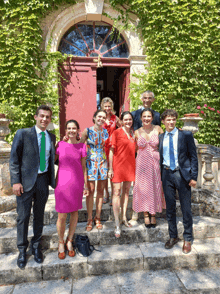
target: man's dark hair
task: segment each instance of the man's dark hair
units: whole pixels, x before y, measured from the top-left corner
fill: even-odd
[[[52,111],[50,107],[46,105],[40,105],[37,109],[35,114],[38,116],[40,110],[50,111],[52,117]]]
[[[168,109],[164,111],[161,116],[161,120],[165,120],[166,117],[169,116],[175,117],[177,119],[178,118],[178,114],[175,110],[171,109]]]

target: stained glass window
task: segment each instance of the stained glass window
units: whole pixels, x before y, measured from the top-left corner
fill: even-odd
[[[129,51],[126,42],[121,34],[109,24],[102,22],[97,22],[82,22],[75,25],[68,30],[65,34],[61,40],[58,50],[63,53],[79,56],[92,57],[96,56],[118,58],[127,58],[129,55]]]

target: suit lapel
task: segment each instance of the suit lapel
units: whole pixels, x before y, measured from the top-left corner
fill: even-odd
[[[181,144],[183,136],[183,135],[182,131],[178,129],[178,139],[177,143],[178,157],[179,159],[180,149]]]
[[[163,154],[163,142],[165,133],[164,133],[160,135],[159,146],[159,151],[162,156]]]
[[[39,153],[38,143],[36,130],[35,127],[35,126],[31,128],[31,132],[32,142],[36,152],[38,154],[38,158],[40,156]]]
[[[160,163],[162,166],[163,158],[163,142],[165,133],[161,134],[159,138],[160,138],[159,143],[159,149],[160,159]]]

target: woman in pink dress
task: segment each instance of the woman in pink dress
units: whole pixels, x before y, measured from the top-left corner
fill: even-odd
[[[116,127],[120,127],[122,126],[122,122],[121,121],[115,114],[114,108],[114,104],[111,98],[107,97],[106,97],[102,99],[101,104],[101,109],[106,111],[107,115],[106,120],[103,126],[108,132],[109,137],[107,141],[106,139],[105,150],[105,152],[107,157],[108,163],[109,161],[110,141],[110,139],[112,134],[116,129]],[[106,193],[103,199],[103,202],[104,204],[108,202],[109,201],[108,182],[107,180],[105,188]],[[109,205],[112,205],[112,201],[110,199]],[[111,190],[113,190],[112,185],[111,183]]]
[[[153,111],[149,108],[145,108],[141,113],[142,127],[135,131],[135,135],[137,143],[138,148],[138,152],[136,160],[136,165],[135,182],[133,194],[133,210],[136,212],[144,212],[145,224],[146,228],[156,227],[156,220],[155,216],[156,212],[162,212],[162,209],[166,207],[162,187],[161,177],[159,163],[159,153],[158,149],[159,143],[159,134],[164,133],[161,127],[152,124],[153,118]]]
[[[68,138],[67,142],[63,141],[58,142],[56,149],[56,159],[59,158],[59,163],[57,175],[57,184],[55,190],[55,197],[56,203],[55,208],[58,213],[57,228],[59,238],[58,255],[59,259],[64,259],[66,255],[65,246],[70,257],[75,257],[75,252],[72,243],[73,236],[78,222],[78,210],[82,208],[82,203],[83,193],[88,196],[87,178],[86,161],[86,145],[77,140],[79,128],[78,122],[74,120],[69,120],[66,124],[66,135]],[[68,236],[64,244],[64,237],[67,213],[70,213],[70,219]]]

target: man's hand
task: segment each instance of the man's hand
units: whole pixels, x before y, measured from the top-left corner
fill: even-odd
[[[13,184],[13,193],[17,196],[21,196],[21,195],[24,191],[23,192],[23,187],[21,183],[16,183],[18,184]]]
[[[190,186],[194,188],[196,187],[197,181],[196,181],[192,179],[191,179],[189,183],[189,187]]]

